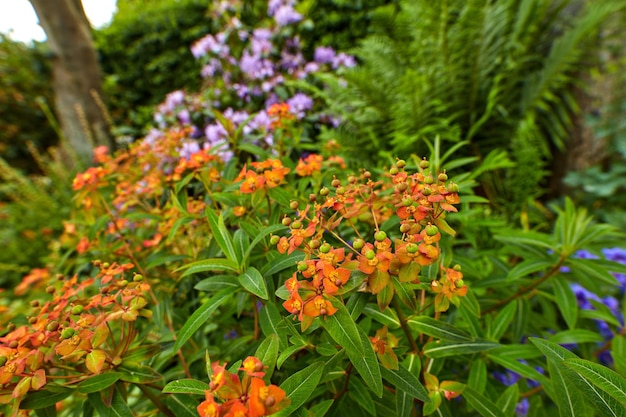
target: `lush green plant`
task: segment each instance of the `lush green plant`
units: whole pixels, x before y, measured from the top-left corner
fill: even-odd
[[[346,123],[339,140],[350,147],[356,159],[374,161],[383,153],[425,152],[424,140],[439,135],[447,144],[464,140],[471,141],[470,155],[481,157],[496,148],[506,150],[517,166],[483,178],[484,192],[499,211],[517,216],[528,200],[540,196],[552,149],[563,149],[567,141],[573,116],[577,111],[575,92],[578,78],[589,68],[589,51],[598,49],[593,36],[608,16],[623,8],[624,2],[603,2],[602,7],[589,3],[575,12],[569,1],[547,2],[539,0],[481,1],[404,1],[399,9],[388,5],[377,17],[373,35],[368,37],[355,52],[363,64],[346,75],[347,86],[338,83],[336,111],[343,110]]]
[[[0,34],[0,113],[2,117],[0,121],[0,156],[14,167],[21,169],[27,173],[37,172],[38,167],[27,148],[27,142],[32,143],[40,152],[57,143],[57,137],[45,113],[46,105],[52,103],[52,92],[50,80],[50,70],[46,55],[46,50],[42,44],[35,44],[28,46],[20,42],[13,41],[4,34]]]

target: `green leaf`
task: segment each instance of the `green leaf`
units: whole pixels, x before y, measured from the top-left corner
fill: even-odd
[[[230,275],[216,275],[202,280],[195,285],[194,288],[199,291],[218,291],[227,288],[235,288],[233,289],[241,288],[236,276]]]
[[[559,363],[565,359],[572,358],[578,358],[578,356],[568,350],[557,344],[548,340],[531,337],[529,339],[548,359]]]
[[[428,343],[424,348],[423,352],[427,356],[433,358],[438,358],[463,354],[471,354],[494,349],[500,346],[498,343],[480,340],[469,342],[439,342],[437,341]]]
[[[249,267],[243,274],[239,275],[238,280],[241,285],[249,292],[264,300],[268,300],[269,297],[266,284],[264,279],[260,272],[254,267]]]
[[[507,281],[510,282],[514,281],[550,267],[555,263],[555,261],[546,259],[531,259],[522,262],[518,264],[510,270],[506,278]]]
[[[487,380],[487,367],[485,361],[482,359],[478,359],[473,362],[470,371],[468,380],[467,385],[472,387],[477,391],[481,393],[483,392],[486,386]]]
[[[348,391],[349,396],[364,410],[369,414],[376,417],[376,411],[374,402],[368,390],[359,379],[355,378],[350,378],[349,382]]]
[[[172,351],[173,356],[184,344],[209,318],[224,302],[228,300],[235,290],[231,288],[227,288],[215,294],[215,295],[205,302],[189,317],[181,329],[177,334],[177,338]]]
[[[282,417],[287,416],[304,404],[310,397],[317,386],[323,374],[324,366],[324,362],[316,362],[311,365],[303,369],[288,377],[280,386],[286,393],[287,397],[291,399],[291,404],[287,407],[276,414],[275,417]]]
[[[234,232],[233,238],[233,243],[236,256],[240,263],[239,266],[242,267],[246,264],[247,257],[243,256],[250,247],[250,240],[248,236],[243,229],[239,229]]]
[[[269,337],[273,334],[278,335],[280,339],[280,350],[281,350],[287,347],[287,332],[284,328],[280,328],[279,325],[282,321],[282,317],[279,312],[275,304],[270,302],[265,304],[259,311],[259,323],[264,336]]]
[[[449,323],[434,319],[428,316],[418,316],[408,320],[408,324],[411,329],[424,334],[443,340],[459,342],[471,342],[473,339],[470,334],[462,330],[458,329]]]
[[[555,246],[552,237],[546,234],[533,231],[521,233],[517,230],[513,233],[508,233],[495,236],[495,239],[502,242],[509,243],[522,247],[531,246],[546,249],[551,249]]]
[[[197,398],[187,395],[168,395],[165,399],[166,404],[176,417],[198,417],[197,407],[198,403]]]
[[[500,310],[493,322],[490,329],[490,335],[492,340],[500,340],[512,322],[516,313],[517,307],[518,306],[516,300],[508,303],[505,307]]]
[[[398,389],[401,390],[412,397],[425,402],[429,402],[428,392],[424,387],[416,376],[410,372],[400,363],[398,370],[393,370],[382,367],[380,369],[382,377],[393,385]]]
[[[266,373],[265,378],[269,380],[271,377],[275,368],[278,356],[280,342],[278,334],[272,334],[264,340],[259,346],[256,351],[254,356],[260,360],[266,367],[265,372]]]
[[[412,410],[414,406],[414,401],[412,397],[407,393],[400,389],[397,389],[395,395],[396,416],[410,416]]]
[[[25,397],[20,404],[20,409],[31,410],[45,408],[55,405],[58,402],[63,400],[72,394],[74,390],[68,389],[61,389],[52,391],[46,390],[30,392]]]
[[[549,384],[549,381],[547,377],[539,372],[533,367],[518,361],[517,359],[509,357],[496,355],[492,353],[488,354],[488,356],[492,361],[504,367],[508,370],[512,371],[520,375],[525,378],[536,381],[540,383],[545,386]]]
[[[88,394],[94,392],[101,391],[109,387],[119,380],[121,376],[121,374],[117,372],[110,372],[97,375],[93,376],[85,380],[78,384],[77,389],[79,393]]]
[[[573,370],[590,382],[617,400],[622,406],[626,406],[626,379],[614,371],[604,366],[582,359],[571,358],[564,361],[564,365]]]
[[[617,335],[612,339],[611,348],[611,353],[614,360],[616,370],[623,376],[626,376],[626,336],[622,335]]]
[[[192,379],[181,379],[172,381],[165,386],[162,391],[164,393],[173,393],[186,394],[205,395],[205,391],[210,390],[209,384],[198,380]]]
[[[579,392],[583,394],[585,398],[592,402],[596,409],[594,415],[613,417],[623,417],[626,413],[626,408],[622,405],[614,398],[571,369],[566,367],[563,362],[559,365],[556,365],[562,373],[567,375],[565,381],[570,383],[573,382],[577,387]],[[590,415],[589,411],[586,415]]]
[[[184,271],[184,273],[180,276],[183,277],[202,272],[213,271],[228,271],[238,273],[239,268],[237,264],[227,259],[219,258],[211,258],[190,263],[177,268],[174,272]]]
[[[117,388],[115,388],[110,406],[106,405],[103,401],[99,393],[96,392],[88,394],[89,401],[97,411],[100,417],[135,417]]]
[[[162,375],[152,368],[146,365],[134,362],[124,360],[118,369],[120,373],[120,380],[137,384],[146,384],[158,382],[163,379]]]
[[[238,258],[234,245],[233,239],[225,225],[221,212],[219,216],[217,214],[211,207],[206,207],[205,213],[214,238],[226,257],[237,266],[241,265],[243,260]]]
[[[50,406],[43,408],[35,410],[37,417],[55,417],[57,416],[57,412],[56,407],[55,405],[50,405]],[[84,414],[83,417],[85,417]]]
[[[305,258],[305,254],[301,252],[294,252],[289,255],[283,255],[279,256],[272,260],[267,263],[260,271],[263,276],[270,276],[276,273],[284,270],[288,268],[295,268],[297,263]]]
[[[363,352],[360,354],[356,352],[352,352],[345,350],[351,362],[368,387],[380,398],[383,396],[383,387],[380,366],[372,345],[369,339],[363,330],[357,326],[361,344],[363,348]]]
[[[562,368],[557,361],[548,360],[548,371],[551,377],[553,392],[552,398],[558,407],[561,417],[567,417],[586,416],[585,407],[582,397],[572,382],[573,382],[572,376],[568,374],[572,371]]]
[[[615,277],[607,270],[603,268],[599,268],[597,263],[594,260],[590,259],[568,258],[564,264],[565,265],[570,267],[572,274],[578,279],[582,281],[591,279],[593,283],[598,282],[598,281],[604,284],[612,286],[618,286],[619,283]]]
[[[289,346],[288,348],[284,349],[280,355],[277,360],[277,368],[280,369],[285,361],[294,354],[299,351],[306,348],[306,344],[297,344],[295,345]]]
[[[466,399],[469,404],[483,417],[507,417],[500,408],[489,399],[473,389],[472,387],[467,386],[463,392],[462,397]]]
[[[481,313],[480,304],[475,295],[473,291],[469,291],[466,295],[461,302],[461,309],[469,313],[477,318],[481,318]]]
[[[322,321],[322,325],[335,342],[345,349],[348,355],[364,355],[364,349],[360,341],[359,331],[357,326],[350,316],[350,315],[344,305],[340,301],[333,300],[333,306],[339,309],[334,315],[327,317]]]
[[[368,317],[370,317],[375,320],[391,329],[396,329],[400,327],[400,322],[394,310],[392,309],[386,309],[382,312],[377,308],[372,307],[371,305],[366,305],[362,312]]]
[[[602,336],[596,332],[584,329],[575,329],[569,330],[562,331],[550,336],[549,339],[552,342],[559,344],[588,343],[595,342],[601,342],[604,340]]]
[[[313,417],[323,417],[328,411],[335,401],[331,399],[330,400],[326,400],[319,403],[313,406],[309,410],[312,416]]]
[[[576,296],[573,292],[569,284],[565,278],[558,276],[552,278],[552,283],[554,290],[555,300],[562,314],[565,321],[570,329],[575,329],[578,316],[578,304]]]
[[[519,400],[519,388],[517,384],[513,384],[506,389],[498,399],[496,403],[497,408],[503,412],[505,416],[510,417],[514,417],[516,407]]]

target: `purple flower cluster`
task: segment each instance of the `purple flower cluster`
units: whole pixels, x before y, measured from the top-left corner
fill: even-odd
[[[504,372],[497,371],[492,373],[492,377],[501,383],[506,386],[510,386],[518,382],[522,377],[522,376],[512,371],[508,370]],[[529,410],[529,404],[528,399],[524,398],[517,404],[516,409],[516,416],[522,417],[526,416]],[[540,385],[537,381],[528,379],[527,384],[529,388],[534,388]],[[533,367],[540,373],[544,374],[544,369],[538,366]],[[529,364],[524,360],[520,360],[518,361],[524,364]]]
[[[295,4],[295,0],[268,0],[268,15],[273,18],[279,26],[285,26],[296,23],[302,20],[303,16],[294,9]]]

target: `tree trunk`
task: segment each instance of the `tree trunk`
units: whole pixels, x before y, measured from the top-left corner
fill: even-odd
[[[99,65],[90,30],[90,26],[80,0],[30,0],[46,33],[52,55],[53,71],[53,86],[55,94],[55,106],[64,136],[64,142],[67,152],[76,155],[83,163],[91,161],[94,146],[106,145],[112,150],[114,142],[107,123],[101,97],[101,78]]]

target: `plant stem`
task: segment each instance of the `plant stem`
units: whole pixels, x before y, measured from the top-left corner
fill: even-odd
[[[393,307],[397,313],[400,323],[402,329],[411,347],[413,353],[418,354],[419,350],[416,342],[412,336],[410,330],[408,326],[400,305],[397,298],[393,296],[392,303]]]
[[[530,292],[549,279],[554,276],[559,272],[562,265],[567,256],[561,255],[557,263],[551,267],[551,268],[545,275],[528,286],[520,288],[516,293],[510,296],[505,299],[498,302],[481,313],[482,316],[492,312],[507,304],[511,301],[516,299]]]
[[[136,384],[145,396],[164,414],[169,417],[176,417],[174,413],[155,395],[146,387],[142,384]]]

